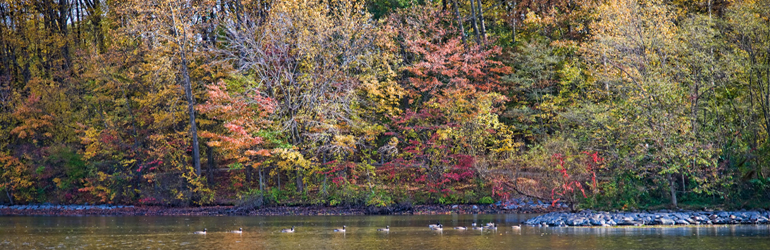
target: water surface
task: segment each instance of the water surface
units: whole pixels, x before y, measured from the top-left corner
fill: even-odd
[[[0,217],[0,249],[56,249],[60,248],[91,249],[310,249],[659,249],[770,249],[770,225],[703,226],[673,227],[553,228],[522,227],[521,231],[510,228],[536,215],[509,215],[441,215],[419,216],[285,216],[263,217],[150,217],[138,216],[114,217],[41,217],[24,216]],[[458,231],[450,228],[457,226],[469,226],[474,221],[479,223],[494,222],[499,224],[498,231]],[[430,231],[426,225],[440,222],[446,226],[443,232]],[[290,234],[280,233],[280,229],[292,227],[296,225],[296,233]],[[224,233],[240,227],[244,229],[243,235]],[[347,225],[347,233],[335,233],[331,230]],[[384,233],[375,230],[388,225],[392,228],[390,233]],[[196,235],[191,232],[208,228],[208,235]]]

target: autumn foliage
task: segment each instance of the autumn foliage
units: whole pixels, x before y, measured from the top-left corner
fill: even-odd
[[[221,204],[297,205],[306,204],[382,206],[434,203],[438,204],[509,202],[515,197],[530,197],[561,208],[644,208],[709,203],[741,207],[761,207],[769,198],[770,129],[768,5],[761,1],[669,1],[649,0],[507,1],[253,0],[136,0],[120,1],[86,0],[82,1],[13,1],[0,5],[0,188],[0,203],[110,203],[179,206]]]

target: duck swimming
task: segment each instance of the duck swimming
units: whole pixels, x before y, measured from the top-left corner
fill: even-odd
[[[432,230],[439,231],[443,231],[443,225],[439,224],[438,226],[431,228]]]
[[[384,227],[386,228],[380,228],[376,230],[378,231],[389,232],[390,228],[389,230],[389,226]]]
[[[346,227],[344,224],[343,227],[340,229],[334,229],[334,232],[344,232],[346,231]]]
[[[454,229],[459,230],[467,230],[467,227],[461,226],[457,226],[459,227],[454,227]]]
[[[203,231],[195,231],[194,234],[203,234],[203,235],[207,234],[207,230],[205,227]]]
[[[243,229],[241,228],[240,228],[237,230],[230,231],[230,233],[236,233],[240,234],[243,233]]]
[[[285,233],[294,233],[295,231],[295,226],[292,226],[291,229],[284,229],[280,232]]]

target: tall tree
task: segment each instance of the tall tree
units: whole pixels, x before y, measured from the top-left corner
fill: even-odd
[[[716,167],[715,152],[709,142],[703,142],[696,138],[690,120],[690,99],[686,86],[681,83],[678,64],[680,45],[677,38],[678,28],[674,22],[674,15],[668,6],[659,1],[615,0],[598,7],[599,19],[592,27],[594,35],[591,41],[585,49],[585,54],[592,64],[596,75],[600,76],[599,81],[608,86],[609,94],[615,102],[611,112],[620,119],[618,125],[637,132],[629,136],[623,136],[627,142],[619,151],[628,153],[622,155],[622,162],[633,172],[668,184],[671,202],[674,207],[678,206],[677,193],[677,176],[686,176],[698,165],[709,168]]]
[[[204,26],[209,24],[206,19],[214,13],[215,1],[203,0],[160,0],[148,1],[140,0],[138,1],[127,1],[120,6],[124,17],[129,24],[127,28],[139,37],[149,46],[172,57],[178,70],[179,78],[185,93],[189,116],[191,142],[193,166],[197,175],[201,173],[199,145],[195,109],[195,98],[189,70],[190,58],[193,52],[201,46],[199,37],[207,35],[200,33]]]
[[[255,13],[245,13],[246,24],[239,29],[232,25],[226,26],[228,48],[219,52],[225,61],[232,62],[239,71],[245,74],[253,74],[259,84],[247,87],[259,90],[276,102],[275,112],[270,116],[277,122],[287,141],[305,153],[316,140],[337,134],[340,126],[354,125],[356,111],[352,109],[356,102],[355,88],[360,84],[359,75],[369,68],[367,63],[378,53],[374,46],[375,24],[365,9],[364,1],[358,0],[318,1],[314,0],[298,3],[291,1],[276,1],[271,6],[271,11],[263,23]],[[302,191],[301,170],[299,165],[296,170],[297,188]]]

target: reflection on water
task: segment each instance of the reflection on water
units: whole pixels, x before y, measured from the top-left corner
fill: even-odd
[[[300,216],[250,217],[0,217],[0,248],[9,249],[84,248],[137,249],[141,248],[162,249],[408,249],[633,249],[770,249],[770,225],[713,226],[703,227],[635,227],[555,228],[522,227],[519,231],[512,229],[510,225],[517,225],[535,215],[441,215],[437,216],[322,216],[312,217]],[[469,226],[474,222],[485,224],[492,221],[498,224],[498,231],[454,230],[455,226]],[[444,225],[444,232],[429,230],[427,225],[440,222]],[[296,232],[292,234],[279,233],[281,229],[296,226]],[[347,226],[346,233],[336,233],[332,230],[343,225]],[[195,235],[191,232],[208,228],[208,235]],[[391,231],[386,233],[375,230],[390,225]],[[243,227],[244,234],[225,233]]]

